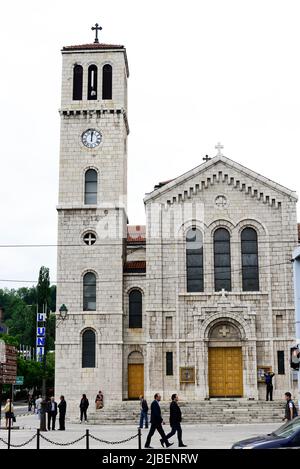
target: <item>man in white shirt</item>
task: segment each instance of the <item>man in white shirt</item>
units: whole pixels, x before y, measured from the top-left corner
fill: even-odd
[[[40,420],[41,416],[41,406],[42,400],[43,400],[41,395],[40,394],[38,398],[37,398],[35,402],[36,412]]]

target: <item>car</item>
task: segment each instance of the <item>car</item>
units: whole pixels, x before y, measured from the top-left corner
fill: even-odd
[[[239,441],[233,444],[232,449],[264,449],[295,448],[300,446],[300,416],[290,421],[287,422],[280,427],[275,431],[271,433],[266,435],[262,435],[258,436]]]

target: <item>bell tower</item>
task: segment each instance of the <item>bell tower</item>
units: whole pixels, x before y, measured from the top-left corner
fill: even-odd
[[[61,393],[66,397],[71,415],[77,412],[79,394],[85,393],[89,399],[94,398],[99,389],[113,401],[120,401],[122,397],[122,329],[123,305],[123,260],[127,221],[127,138],[129,131],[127,112],[127,82],[129,71],[125,46],[99,43],[98,33],[102,28],[95,24],[95,42],[88,44],[66,46],[62,48],[62,80],[60,117],[61,121],[60,136],[58,223],[57,306],[57,311],[62,303],[68,307],[67,319],[61,321],[57,312],[55,391],[57,398]]]

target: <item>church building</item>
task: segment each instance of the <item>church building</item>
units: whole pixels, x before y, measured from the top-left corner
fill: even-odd
[[[296,193],[224,156],[222,144],[216,145],[216,157],[201,160],[199,165],[174,179],[156,184],[152,192],[145,194],[146,225],[131,226],[127,214],[127,141],[129,130],[127,99],[128,61],[125,47],[121,45],[101,44],[96,37],[95,43],[63,47],[59,180],[58,223],[57,309],[55,395],[67,397],[69,413],[77,414],[81,394],[86,393],[92,404],[98,391],[103,390],[105,405],[139,397],[143,393],[149,401],[157,391],[165,401],[175,392],[185,401],[228,397],[244,399],[265,399],[265,385],[262,378],[264,371],[274,371],[274,398],[278,399],[295,385],[289,364],[289,351],[294,342],[294,305],[291,254],[297,243]],[[64,319],[59,312],[61,304],[67,305],[68,316]]]

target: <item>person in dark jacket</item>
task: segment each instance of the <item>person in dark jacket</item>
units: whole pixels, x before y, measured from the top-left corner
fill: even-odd
[[[86,394],[83,394],[81,399],[79,407],[80,407],[80,423],[82,423],[83,418],[83,416],[86,423],[87,421],[87,410],[89,406],[89,402],[87,398]]]
[[[285,396],[286,403],[285,408],[285,416],[283,420],[286,422],[292,420],[296,417],[298,416],[297,408],[291,398],[291,393],[286,391]]]
[[[60,403],[58,404],[59,414],[59,430],[65,430],[65,420],[67,403],[66,402],[63,395],[61,396],[60,397]]]
[[[266,386],[266,401],[268,401],[270,396],[270,401],[274,400],[273,399],[273,387],[272,380],[275,375],[275,373],[268,371],[270,372],[264,373],[264,375]]]
[[[46,413],[47,411],[48,417],[48,431],[50,430],[51,422],[52,420],[52,428],[53,432],[55,429],[55,425],[57,413],[57,404],[55,401],[53,396],[52,396],[47,404]]]
[[[140,411],[141,409],[140,416],[140,421],[139,428],[143,429],[143,422],[145,419],[145,428],[148,428],[148,409],[149,411],[148,405],[146,400],[145,400],[143,395],[140,395]]]
[[[178,446],[180,447],[184,447],[188,446],[184,444],[182,440],[182,432],[181,423],[182,417],[181,410],[178,404],[179,399],[177,394],[172,394],[171,399],[172,401],[170,405],[170,420],[171,432],[166,435],[167,440],[168,439],[173,436],[177,431],[178,442]]]
[[[150,445],[151,439],[156,430],[158,431],[162,438],[161,437],[161,441],[162,447],[165,443],[166,447],[170,446],[174,443],[169,443],[164,431],[162,427],[162,423],[164,423],[161,415],[161,411],[160,407],[159,402],[161,399],[160,393],[156,393],[154,397],[154,400],[151,405],[151,425],[150,430],[147,437],[145,445],[145,448],[151,448]]]

